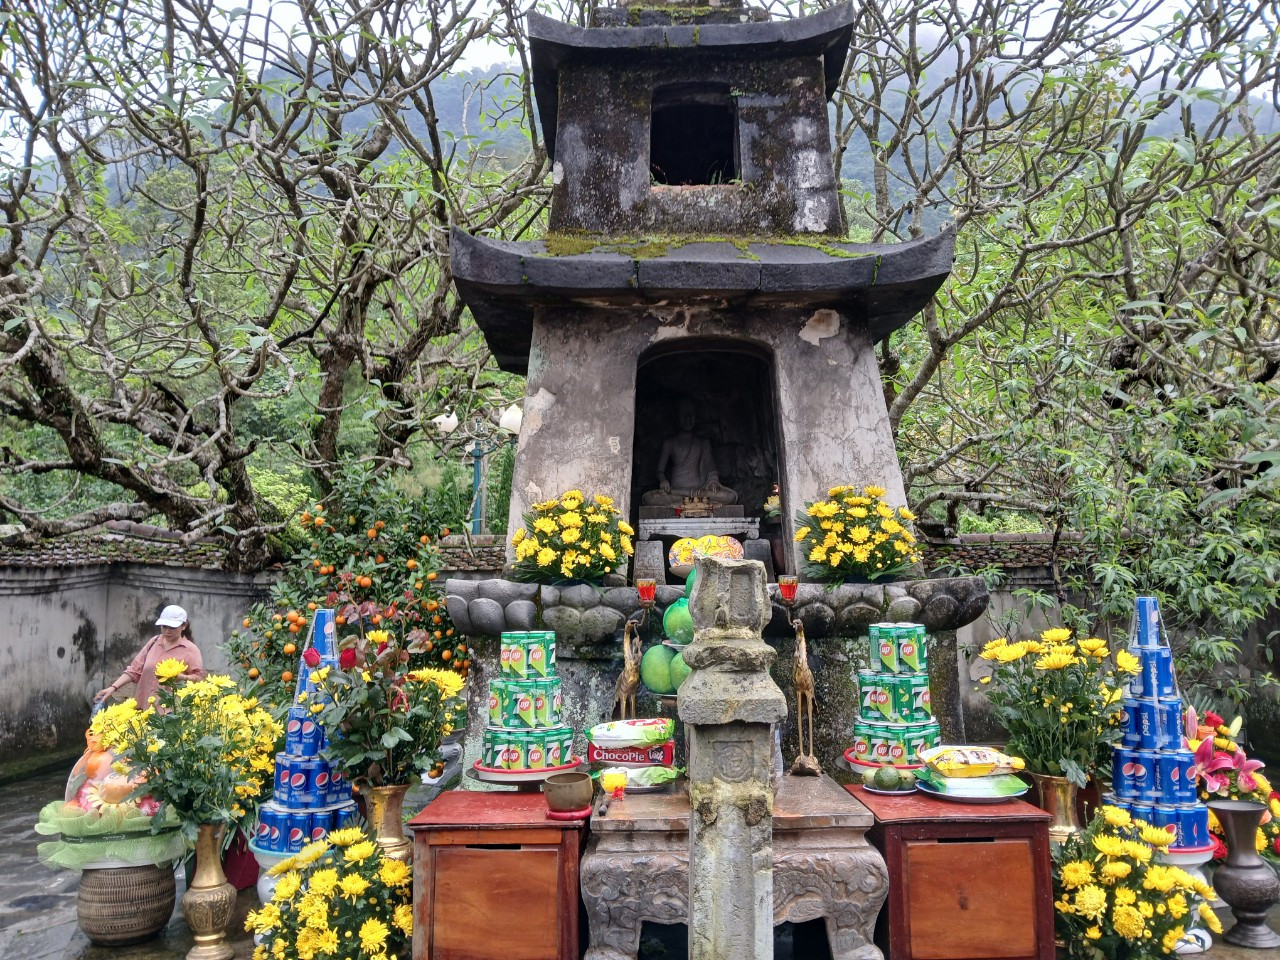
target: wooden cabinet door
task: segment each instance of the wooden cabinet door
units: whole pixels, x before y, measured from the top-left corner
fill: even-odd
[[[432,846],[430,853],[431,862],[427,909],[429,921],[428,954],[429,960],[557,960],[562,954],[558,901],[561,894],[560,846],[532,847]]]
[[[1037,957],[1034,862],[1028,838],[970,842],[905,841],[903,886],[907,903],[909,955],[916,960],[1008,960]]]

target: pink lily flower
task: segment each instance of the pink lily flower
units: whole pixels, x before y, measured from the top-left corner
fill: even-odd
[[[1258,785],[1253,773],[1262,768],[1265,764],[1260,761],[1246,759],[1245,754],[1242,748],[1238,748],[1232,758],[1232,766],[1236,776],[1236,784],[1241,793],[1252,793],[1258,789]]]
[[[1225,755],[1215,755],[1213,738],[1205,738],[1195,752],[1195,770],[1197,778],[1203,781],[1205,788],[1211,793],[1223,792],[1229,785],[1231,776],[1217,773],[1219,770],[1233,770],[1233,760]]]

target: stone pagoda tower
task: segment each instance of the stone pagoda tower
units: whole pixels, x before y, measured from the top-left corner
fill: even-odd
[[[724,498],[715,505],[713,531],[758,527],[762,504],[775,481],[781,489],[787,545],[793,512],[837,482],[878,483],[900,504],[905,496],[873,345],[915,317],[947,278],[953,259],[952,233],[901,244],[849,244],[829,131],[828,104],[849,51],[854,10],[848,2],[804,18],[777,21],[731,0],[712,6],[633,6],[599,10],[588,28],[529,14],[533,77],[541,125],[554,166],[549,231],[545,240],[516,243],[453,232],[452,274],[502,369],[528,376],[511,503],[513,523],[535,502],[572,488],[611,495],[634,525],[655,522],[653,541],[638,543],[637,569],[651,570],[675,512],[660,487],[660,454],[688,411],[693,433],[708,440]],[[799,560],[788,548],[780,565],[794,572]]]

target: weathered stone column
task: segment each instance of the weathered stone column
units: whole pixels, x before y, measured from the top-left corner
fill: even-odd
[[[773,956],[772,725],[787,715],[786,702],[768,670],[777,653],[761,638],[771,614],[764,567],[759,561],[725,561],[700,557],[690,605],[696,634],[683,656],[693,671],[680,688],[679,713],[686,726],[691,813],[689,836],[689,960],[756,960]]]

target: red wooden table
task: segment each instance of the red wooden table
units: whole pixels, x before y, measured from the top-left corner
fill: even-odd
[[[867,837],[885,859],[889,876],[889,893],[875,939],[889,960],[1052,960],[1055,952],[1051,869],[1047,828],[1051,815],[1022,801],[1010,800],[995,804],[964,804],[915,793],[894,797],[871,794],[860,786],[845,788],[871,811],[876,820]]]
[[[408,824],[414,836],[414,960],[577,960],[580,922],[578,866],[585,821],[560,822],[546,819],[547,805],[541,793],[449,791],[440,795]]]

